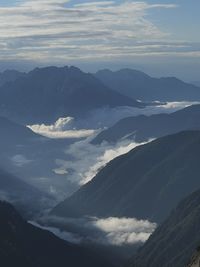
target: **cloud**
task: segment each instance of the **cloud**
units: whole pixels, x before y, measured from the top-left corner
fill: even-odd
[[[15,166],[19,167],[23,167],[23,166],[28,164],[32,162],[32,160],[27,159],[24,155],[18,154],[16,155],[14,155],[11,159],[11,160]]]
[[[28,125],[27,127],[29,128],[36,133],[37,133],[46,137],[59,139],[64,138],[85,138],[94,134],[95,132],[95,130],[82,129],[78,130],[75,129],[71,130],[70,127],[73,121],[73,118],[71,117],[67,117],[65,118],[60,118],[52,125],[39,124],[33,125]]]
[[[43,225],[43,228],[51,231],[57,235],[61,238],[70,242],[82,243],[83,244],[94,243],[104,245],[119,246],[140,244],[146,242],[147,240],[157,227],[156,223],[153,223],[146,220],[138,220],[134,218],[122,218],[112,217],[106,218],[86,217],[77,219],[71,218],[63,218],[52,216],[47,216],[39,219],[39,225]]]
[[[73,1],[61,0],[40,0],[30,1],[27,0],[19,3],[17,6],[4,7],[0,7],[0,34],[1,60],[35,60],[39,62],[50,62],[60,63],[68,60],[75,61],[112,59],[125,58],[132,58],[136,56],[168,53],[169,54],[174,51],[187,53],[196,51],[193,44],[175,41],[171,41],[169,33],[163,32],[149,19],[148,15],[149,11],[156,9],[171,9],[177,6],[173,4],[149,4],[145,1],[124,1],[120,2],[114,1],[92,1],[79,4],[73,4]]]
[[[67,160],[60,159],[56,159],[56,163],[58,167],[53,170],[57,174],[66,175],[67,179],[74,183],[78,183],[79,185],[83,185],[92,179],[98,172],[102,168],[110,161],[118,156],[126,153],[141,144],[130,141],[123,141],[118,143],[114,146],[106,143],[104,143],[98,146],[95,146],[90,143],[91,138],[77,142],[71,145],[67,148],[65,152],[69,159]]]
[[[121,245],[128,244],[143,243],[148,239],[155,229],[157,224],[153,223],[148,222],[150,221],[144,220],[138,220],[134,218],[123,218],[109,217],[111,218],[101,219],[97,219],[97,220],[93,222],[96,227],[106,233],[107,238],[109,243],[113,245]]]
[[[94,134],[89,137],[83,140],[74,143],[65,148],[65,152],[66,158],[57,158],[54,163],[58,166],[53,169],[53,172],[59,175],[64,176],[73,183],[81,185],[86,183],[92,179],[98,172],[102,168],[110,161],[119,156],[128,152],[133,149],[137,146],[144,143],[136,143],[132,141],[128,140],[120,140],[116,145],[110,144],[105,142],[100,145],[96,146],[90,144],[91,139],[95,136]],[[169,113],[180,109],[190,105],[194,102],[170,102],[156,107],[148,107],[144,109],[140,109],[128,107],[123,107],[111,109],[103,109],[94,111],[88,115],[85,120],[76,122],[78,126],[85,125],[88,127],[99,128],[108,127],[115,123],[120,119],[131,116],[142,114],[148,115],[153,114],[162,113]]]

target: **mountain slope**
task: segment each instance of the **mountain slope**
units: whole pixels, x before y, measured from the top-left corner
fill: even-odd
[[[112,143],[114,143],[123,139],[132,139],[137,142],[141,142],[146,141],[152,138],[156,138],[181,131],[188,130],[200,130],[200,105],[194,105],[170,114],[159,114],[148,116],[142,115],[133,117],[129,117],[121,120],[111,127],[105,130],[100,133],[92,140],[91,144],[99,144],[105,141]]]
[[[84,112],[90,111],[90,110],[107,106],[113,107],[118,106],[130,106],[141,107],[141,104],[134,100],[108,88],[92,75],[83,72],[77,68],[73,67],[65,67],[61,68],[53,67],[48,67],[44,68],[38,68],[30,72],[24,77],[18,79],[11,83],[4,84],[0,89],[0,113],[19,120],[20,122],[32,124],[37,123],[52,122],[61,117],[81,115]]]
[[[200,88],[194,85],[186,83],[180,80],[173,77],[161,78],[153,78],[142,72],[136,70],[128,69],[123,69],[115,72],[108,70],[101,70],[94,75],[100,80],[107,86],[114,90],[130,97],[144,101],[188,101],[200,99]]]
[[[15,145],[15,146],[20,145],[24,145],[28,143],[38,141],[41,139],[46,139],[41,136],[33,132],[33,131],[26,127],[22,125],[16,123],[6,118],[2,117],[0,117],[0,124],[1,128],[0,135],[0,141],[1,149],[4,147],[9,147]]]
[[[147,219],[158,222],[162,221],[167,216],[170,211],[178,202],[182,198],[200,186],[199,174],[200,170],[199,160],[200,154],[200,132],[190,131],[192,132],[184,132],[169,136],[164,137],[142,146],[137,147],[128,153],[115,159],[102,169],[93,180],[85,185],[77,192],[53,209],[52,213],[61,216],[78,216],[87,215],[101,217],[108,217],[112,216],[121,217],[133,217]]]
[[[139,250],[137,254],[130,262],[130,267],[156,267],[160,266],[165,267],[181,267],[186,266],[190,259],[194,251],[199,247],[200,243],[200,230],[199,226],[200,222],[200,191],[196,191],[198,192],[193,193],[182,201],[173,211],[167,219],[152,235],[145,245]]]
[[[34,214],[39,212],[44,209],[44,205],[46,209],[50,206],[51,206],[54,201],[54,199],[47,194],[40,191],[34,187],[26,183],[20,179],[2,169],[0,169],[0,200],[6,200],[12,203],[24,214],[28,217],[30,217]]]
[[[101,267],[107,267],[108,265],[103,259],[99,258],[93,253],[83,248],[66,242],[58,238],[49,232],[38,228],[24,221],[20,215],[15,210],[12,206],[4,202],[0,202],[0,242],[0,262],[3,267],[11,267],[15,266],[26,267],[64,267],[68,266],[73,267],[94,267],[92,266]]]
[[[1,86],[9,82],[12,82],[23,76],[25,76],[25,73],[23,73],[13,70],[7,70],[1,73],[0,74],[0,86]]]

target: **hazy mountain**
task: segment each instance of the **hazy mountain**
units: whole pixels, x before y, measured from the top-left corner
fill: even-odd
[[[39,135],[35,133],[28,128],[20,124],[18,124],[6,118],[2,117],[0,117],[0,125],[1,129],[0,134],[0,140],[1,150],[3,146],[4,147],[7,148],[14,145],[16,146],[19,145],[24,145],[30,142],[38,141],[39,139],[44,138]]]
[[[200,152],[200,131],[190,131],[188,132],[183,132],[173,135],[164,137],[142,146],[137,147],[128,153],[113,160],[96,175],[93,180],[88,183],[70,197],[53,209],[52,213],[61,216],[77,216],[88,215],[100,217],[108,217],[112,216],[121,217],[134,217],[159,222],[163,220],[174,206],[185,196],[200,186],[199,174],[200,170],[199,160]]]
[[[188,197],[183,200],[160,227],[159,226],[147,242],[139,251],[135,257],[131,261],[130,267],[156,267],[160,266],[165,267],[181,267],[186,266],[190,259],[194,251],[199,247],[200,243],[200,230],[199,226],[200,222],[200,191],[196,191],[198,192],[193,193]],[[198,265],[189,265],[192,266],[200,266]]]
[[[0,168],[7,170],[27,183],[33,185],[43,191],[53,194],[62,198],[61,192],[65,191],[67,193],[75,190],[75,186],[62,175],[56,174],[53,170],[57,168],[56,159],[67,159],[65,152],[65,148],[74,140],[70,139],[51,139],[38,135],[25,126],[21,125],[0,116]],[[67,187],[63,191],[63,184]]]
[[[190,83],[194,84],[196,86],[200,87],[200,81],[194,81]]]
[[[106,267],[110,266],[103,259],[98,257],[95,253],[88,250],[77,245],[74,245],[60,239],[51,233],[36,227],[26,222],[22,218],[11,205],[0,201],[0,262],[3,267],[11,267],[15,266],[26,267],[64,267],[68,266],[73,267],[95,267]]]
[[[18,121],[29,124],[39,122],[53,122],[60,117],[73,115],[79,115],[90,110],[107,106],[113,107],[118,106],[132,106],[139,107],[143,105],[134,100],[108,88],[96,78],[92,75],[83,72],[77,68],[73,67],[65,67],[61,68],[53,67],[47,67],[45,68],[37,68],[26,75],[11,83],[4,84],[0,89],[0,113],[11,118],[17,119]]]
[[[142,115],[133,117],[129,117],[121,120],[117,123],[111,127],[103,131],[94,138],[91,143],[95,144],[99,144],[105,141],[110,143],[114,143],[120,140],[127,139],[132,139],[137,142],[145,141],[151,138],[155,138],[175,133],[180,131],[189,130],[196,130],[200,129],[200,105],[194,105],[170,114],[159,114],[148,116]]]
[[[32,216],[33,214],[38,213],[45,208],[46,209],[51,206],[53,201],[54,201],[52,197],[51,197],[47,194],[42,192],[18,178],[8,173],[1,169],[0,170],[0,200],[6,200],[14,204],[22,213],[28,217]]]
[[[194,85],[186,83],[174,77],[160,78],[153,78],[142,72],[136,70],[128,69],[123,69],[114,72],[110,70],[105,69],[97,72],[95,76],[100,80],[107,86],[114,90],[130,97],[144,101],[176,101],[195,100],[193,101],[200,100],[200,88]]]
[[[21,77],[25,76],[25,73],[20,72],[13,70],[7,70],[1,73],[0,74],[0,86],[1,86],[9,82],[12,82],[16,80]]]

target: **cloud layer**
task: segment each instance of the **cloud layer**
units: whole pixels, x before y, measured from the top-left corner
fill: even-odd
[[[134,245],[144,243],[149,237],[153,233],[157,226],[155,223],[150,222],[146,220],[138,220],[134,218],[119,218],[115,217],[103,218],[97,218],[93,217],[76,219],[72,218],[62,218],[51,216],[49,217],[44,217],[39,220],[41,223],[36,225],[40,227],[40,224],[47,225],[48,226],[42,227],[52,232],[56,235],[63,239],[73,243],[95,243],[103,245],[121,246],[126,245]]]
[[[66,157],[69,160],[56,159],[56,163],[58,167],[53,170],[56,174],[64,175],[72,182],[77,184],[82,185],[90,181],[98,172],[102,168],[110,161],[118,156],[126,153],[141,144],[130,141],[123,141],[118,143],[114,146],[105,143],[99,146],[95,146],[90,143],[90,139],[86,139],[75,143],[69,146],[66,150]]]
[[[58,139],[65,138],[85,138],[90,136],[94,134],[95,132],[95,130],[82,129],[78,130],[74,129],[70,129],[70,127],[73,121],[73,118],[71,117],[68,117],[64,118],[60,118],[52,125],[39,124],[33,125],[28,125],[27,127],[31,129],[33,131],[37,133],[46,137]]]
[[[149,19],[148,15],[150,11],[160,9],[171,9],[177,6],[173,4],[149,4],[145,1],[94,1],[85,1],[80,4],[73,4],[73,1],[61,0],[25,0],[19,2],[17,6],[4,7],[0,7],[0,38],[1,60],[32,60],[40,62],[50,62],[60,63],[68,61],[100,60],[104,60],[125,58],[129,59],[136,56],[161,55],[179,55],[200,56],[200,46],[183,41],[172,41],[169,34],[160,30],[158,26]]]

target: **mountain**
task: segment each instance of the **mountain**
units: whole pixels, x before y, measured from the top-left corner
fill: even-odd
[[[4,117],[1,117],[0,115],[0,125],[1,129],[0,134],[0,142],[1,150],[3,147],[7,148],[11,146],[24,145],[28,143],[38,141],[41,139],[46,139],[41,136],[33,132],[33,131],[26,127],[20,124],[14,122]]]
[[[129,69],[123,69],[114,72],[110,70],[99,70],[95,75],[99,80],[112,89],[125,95],[143,101],[195,101],[200,100],[200,87],[190,84],[184,82],[174,77],[160,78],[153,78],[146,74],[140,71]]]
[[[174,206],[184,197],[200,186],[199,174],[200,170],[199,160],[200,154],[200,131],[188,131],[164,137],[147,144],[137,147],[128,153],[117,158],[109,163],[88,183],[70,197],[65,200],[54,208],[51,213],[55,215],[66,217],[74,217],[87,215],[101,217],[134,217],[140,219],[147,219],[151,221],[161,222],[169,213]]]
[[[200,87],[200,81],[194,81],[190,83],[194,84],[196,86]]]
[[[199,226],[200,222],[200,189],[187,197],[174,209],[170,215],[157,229],[150,238],[131,261],[129,267],[156,267],[160,266],[165,267],[180,267],[187,266],[195,250],[199,247],[200,243],[200,230]],[[199,257],[199,252],[197,252],[196,256]],[[188,265],[188,266],[200,266],[198,265]],[[192,264],[194,259],[194,255],[191,264]]]
[[[55,200],[47,194],[40,191],[34,187],[26,183],[20,179],[2,169],[0,169],[0,200],[6,200],[14,204],[25,216],[30,217],[34,214],[39,212],[44,209],[44,206],[46,209],[53,204],[51,203]]]
[[[59,167],[58,166],[55,159],[66,160],[65,148],[74,141],[70,139],[51,139],[38,135],[28,128],[20,124],[14,122],[6,118],[0,117],[0,169],[9,170],[9,172],[26,182],[26,184],[30,184],[42,191],[48,194],[53,194],[53,198],[58,196],[63,198],[69,192],[74,191],[75,185],[71,182],[66,180],[65,176],[57,174],[53,170]],[[52,204],[51,201],[48,202]],[[66,189],[62,188],[66,187]]]
[[[83,72],[79,69],[74,67],[65,67],[61,68],[53,67],[48,67],[44,68],[37,68],[26,75],[18,79],[13,82],[7,83],[0,87],[0,114],[8,117],[23,123],[29,124],[51,122],[55,122],[59,117],[76,116],[81,115],[85,112],[95,109],[107,106],[113,107],[120,106],[127,106],[142,107],[142,104],[130,98],[108,88],[96,78],[92,75]]]
[[[129,117],[121,120],[111,127],[103,131],[96,136],[91,142],[93,144],[99,144],[105,141],[110,143],[114,143],[126,139],[131,139],[137,142],[141,142],[146,141],[152,138],[156,138],[167,135],[186,130],[200,130],[200,105],[194,105],[170,114],[158,114],[149,116],[141,115],[133,117]]]
[[[25,73],[20,72],[13,70],[7,70],[1,73],[0,74],[0,86],[1,86],[9,82],[13,82],[19,78],[25,76]]]
[[[48,231],[40,229],[25,221],[16,211],[11,205],[3,202],[0,202],[0,252],[0,262],[3,267],[11,267],[15,266],[26,267],[64,267],[68,266],[73,267],[94,267],[92,266],[101,267],[106,267],[110,266],[102,258],[98,258],[97,255],[90,251],[77,245],[74,245],[60,239]]]

